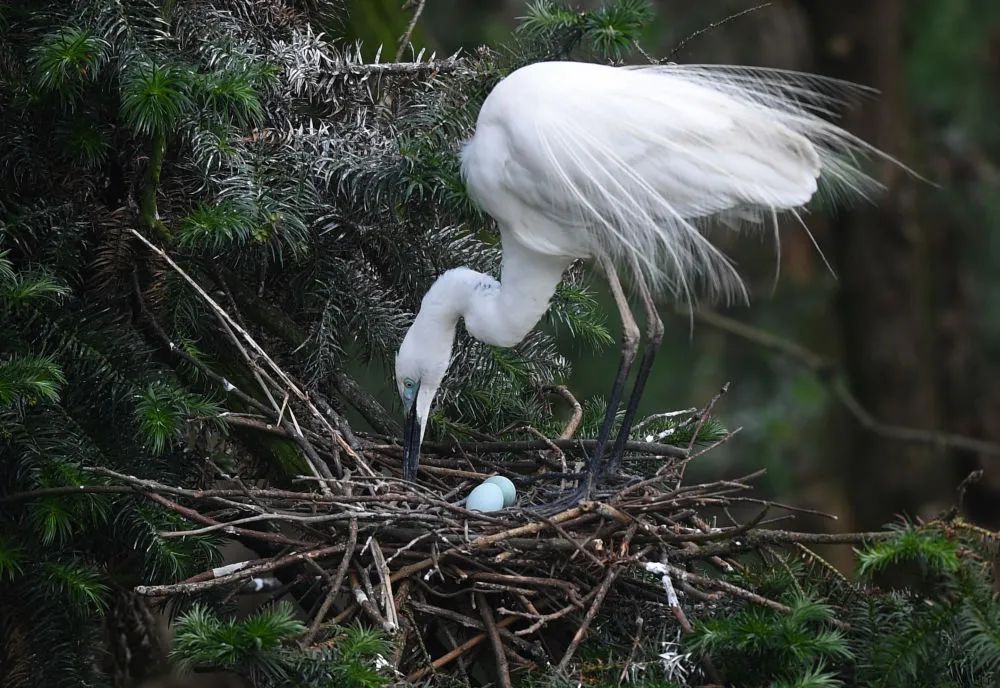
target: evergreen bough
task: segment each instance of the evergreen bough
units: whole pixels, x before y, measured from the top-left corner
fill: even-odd
[[[567,56],[618,60],[633,50],[652,14],[643,0],[615,0],[588,12],[547,0],[529,3],[518,34],[502,49],[404,64],[365,64],[358,47],[336,41],[345,10],[332,1],[176,0],[29,0],[0,8],[0,490],[31,497],[0,502],[0,668],[7,686],[123,686],[153,666],[113,667],[124,608],[145,619],[149,606],[128,592],[137,584],[170,583],[200,574],[219,562],[215,533],[177,538],[163,534],[192,527],[180,511],[107,482],[97,468],[194,489],[236,474],[287,485],[304,468],[299,446],[235,422],[265,399],[235,393],[254,388],[254,375],[201,297],[129,231],[137,228],[216,295],[298,376],[342,411],[353,409],[375,433],[393,434],[396,416],[352,378],[366,363],[386,369],[420,296],[441,270],[463,264],[495,273],[500,255],[492,226],[469,202],[459,176],[457,152],[492,84],[523,63]],[[738,584],[781,603],[781,610],[730,600],[690,606],[693,628],[664,654],[662,638],[676,638],[672,620],[633,647],[622,635],[582,652],[582,670],[592,685],[614,685],[629,662],[646,667],[631,684],[650,688],[689,684],[712,675],[739,686],[989,686],[1000,676],[1000,609],[992,591],[995,537],[953,519],[903,528],[859,551],[859,582],[851,583],[775,554],[731,575]],[[391,678],[384,665],[392,649],[381,634],[361,626],[323,627],[318,643],[301,647],[307,628],[290,606],[272,604],[237,622],[224,601],[210,594],[197,602],[178,600],[173,659],[182,668],[232,668],[263,686],[382,686]],[[612,340],[579,267],[556,293],[546,326],[513,350],[494,349],[463,337],[431,426],[433,433],[471,438],[530,425],[553,437],[561,426],[543,389],[569,372],[553,336],[561,331],[598,350]],[[649,421],[640,431],[681,446],[706,446],[727,437],[720,423],[682,416]],[[603,413],[600,400],[588,400],[578,434],[592,437]],[[901,569],[920,576],[896,590],[880,579]],[[558,685],[567,679],[538,672],[530,682]],[[687,670],[666,673],[662,653]]]

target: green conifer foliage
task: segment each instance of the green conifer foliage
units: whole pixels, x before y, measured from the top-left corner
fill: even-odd
[[[364,362],[389,363],[422,292],[443,269],[463,264],[496,270],[499,252],[491,224],[471,206],[459,177],[457,153],[490,86],[508,70],[564,45],[552,31],[502,51],[398,66],[362,64],[355,47],[336,40],[344,9],[333,0],[171,0],[32,0],[0,6],[0,490],[5,493],[43,492],[0,505],[1,631],[23,649],[17,660],[43,685],[103,685],[113,680],[100,658],[106,654],[103,626],[122,591],[140,583],[175,581],[205,570],[217,560],[216,537],[168,538],[163,532],[191,527],[176,509],[107,487],[97,468],[194,487],[220,477],[219,471],[257,472],[279,482],[301,472],[302,458],[293,442],[228,429],[225,414],[251,410],[237,388],[266,403],[246,364],[191,286],[129,234],[137,228],[221,299],[296,374],[339,403],[362,408],[375,430],[391,432],[393,415],[344,374]],[[438,431],[493,431],[550,418],[539,388],[564,376],[568,367],[548,330],[536,333],[513,352],[464,341],[432,427]],[[275,609],[258,619],[263,626],[232,626],[199,607],[186,613],[178,656],[193,663],[231,663],[232,657],[213,655],[208,632],[253,637],[259,675],[281,686],[281,675],[323,676],[330,685],[379,685],[382,679],[366,673],[379,642],[358,630],[326,658],[296,657],[291,616],[283,626]],[[606,346],[611,338],[579,274],[562,288],[549,320],[594,347]],[[625,47],[614,25],[629,31],[630,18],[611,14],[587,26],[596,48],[617,54]],[[277,645],[258,643],[272,620]],[[23,625],[29,610],[47,623]],[[314,673],[330,662],[341,675]]]
[[[310,458],[294,440],[252,426],[253,412],[271,401],[223,323],[179,272],[134,236],[133,229],[161,249],[285,367],[340,414],[353,410],[378,434],[392,434],[397,413],[351,377],[367,364],[387,370],[421,295],[441,271],[461,264],[496,273],[500,251],[492,223],[472,206],[459,176],[458,153],[486,93],[509,70],[546,57],[619,59],[631,51],[651,15],[647,1],[614,0],[586,11],[548,0],[530,2],[521,28],[508,45],[467,55],[398,64],[364,64],[357,47],[337,40],[344,9],[335,0],[28,0],[0,5],[0,666],[6,686],[119,686],[144,678],[110,665],[125,634],[116,624],[122,609],[141,620],[152,613],[128,592],[138,585],[178,582],[219,564],[220,531],[170,536],[196,527],[182,505],[160,494],[156,500],[107,480],[110,471],[195,490],[240,476],[288,488]],[[604,643],[593,685],[616,685],[630,654],[649,668],[631,685],[664,688],[712,678],[749,686],[989,686],[1000,676],[1000,609],[992,591],[993,536],[951,521],[902,528],[859,552],[859,583],[849,583],[776,554],[738,573],[740,584],[781,602],[775,609],[733,600],[692,608],[693,630],[681,639],[684,672],[660,673],[663,633],[676,640],[675,618],[665,615],[647,639]],[[213,592],[177,601],[173,661],[186,669],[232,669],[259,686],[378,687],[395,679],[384,668],[393,649],[383,634],[361,626],[308,628],[304,618],[321,604],[307,575],[290,582],[304,608],[272,603],[238,620],[226,598]],[[516,436],[526,424],[552,435],[560,429],[544,389],[565,377],[569,365],[554,342],[558,331],[598,349],[612,344],[605,320],[577,266],[557,292],[545,325],[512,351],[487,347],[463,335],[431,425],[431,434]],[[684,414],[648,420],[633,437],[705,446],[728,435],[723,425]],[[593,437],[603,415],[603,401],[586,402],[578,435]],[[914,586],[888,589],[881,579],[901,567],[921,574]],[[286,551],[279,532],[269,543],[251,542],[269,556]],[[566,685],[541,669],[527,680],[537,685]]]

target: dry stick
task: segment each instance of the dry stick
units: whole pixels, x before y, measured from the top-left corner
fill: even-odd
[[[608,592],[622,568],[617,565],[610,565],[604,580],[598,588],[593,601],[581,625],[578,629],[557,668],[558,673],[565,675],[565,671],[576,650],[585,637],[590,626],[597,614]],[[627,556],[631,542],[638,529],[638,524],[634,522],[629,527],[623,538],[620,549],[622,554],[626,561],[640,560],[650,548],[644,548],[635,555]]]
[[[617,503],[621,501],[627,496],[635,493],[642,489],[662,482],[666,479],[665,470],[671,467],[669,464],[660,468],[654,476],[627,487],[623,489],[615,495],[611,501]],[[722,438],[706,447],[702,450],[693,455],[689,456],[687,460],[692,460],[717,447],[729,441],[735,435],[742,429],[738,429],[728,433]],[[744,480],[761,475],[765,473],[766,469],[759,469]],[[676,493],[685,489],[681,487],[678,480],[676,488],[666,495],[671,496]],[[684,462],[680,465],[685,466],[687,462]]]
[[[675,55],[687,45],[687,43],[701,35],[716,28],[720,27],[736,19],[764,8],[769,7],[772,3],[768,2],[744,10],[728,16],[716,22],[709,23],[708,25],[696,31],[685,38],[672,50],[664,60],[664,62],[670,62]]]
[[[728,391],[730,385],[727,381],[710,401],[701,414],[698,420],[687,447],[687,451],[689,455],[693,449],[695,443],[704,425],[710,417],[717,403]],[[688,461],[682,462],[679,468],[677,479],[677,485],[680,486],[684,476],[686,468],[691,459],[696,458],[690,455]],[[663,469],[657,472],[658,475]]]
[[[500,609],[500,613],[507,615],[513,615],[536,619],[535,623],[524,629],[515,632],[515,635],[522,636],[530,635],[534,633],[549,622],[563,617],[579,609],[576,605],[571,604],[555,612],[543,615],[531,615],[516,611]]]
[[[227,530],[235,526],[254,522],[281,521],[292,523],[325,523],[333,521],[344,521],[363,518],[370,520],[381,521],[392,515],[391,513],[372,511],[354,511],[347,513],[332,513],[312,515],[276,512],[271,512],[243,518],[225,523],[218,523],[200,528],[180,531],[158,531],[158,536],[165,538],[180,538],[204,534],[221,530]],[[436,523],[441,520],[440,514],[422,513],[409,513],[405,516],[410,520]]]
[[[272,369],[284,382],[289,390],[293,391],[300,400],[307,400],[307,396],[302,392],[270,357],[266,352],[242,326],[226,311],[192,278],[163,250],[153,244],[140,233],[133,229],[128,230],[151,250],[167,262],[212,308],[215,313],[226,321],[233,329],[241,334],[245,340],[263,360],[269,363]]]
[[[582,502],[576,506],[544,520],[538,521],[506,530],[493,534],[479,537],[470,544],[473,549],[485,548],[509,538],[525,535],[533,535],[549,527],[549,523],[561,523],[575,518],[594,509],[594,502]]]
[[[549,622],[563,617],[579,609],[580,604],[571,604],[548,614],[541,614],[527,599],[522,597],[521,601],[529,611],[528,613],[509,610],[502,607],[497,610],[501,615],[512,615],[535,620],[533,624],[527,628],[516,631],[514,635],[520,637],[530,635]],[[585,604],[592,600],[599,590],[596,586],[582,598],[581,602]]]
[[[233,385],[231,381],[220,375],[196,358],[187,353],[184,349],[176,345],[153,314],[149,311],[142,294],[135,269],[132,274],[132,281],[133,291],[137,301],[140,315],[146,318],[157,337],[161,339],[171,353],[177,356],[218,384],[228,393],[232,394],[249,406],[263,413],[270,413],[271,409]]]
[[[316,615],[308,632],[302,642],[303,647],[311,645],[319,631],[323,620],[338,595],[356,546],[358,535],[358,524],[357,519],[350,520],[348,540],[342,560],[339,564],[331,583],[328,593]]]
[[[415,623],[409,608],[413,603],[408,601],[410,594],[412,581],[406,580],[399,587],[398,592],[399,600],[396,606],[402,610],[401,614],[402,618],[400,624],[401,631],[396,638],[392,654],[390,658],[390,663],[393,669],[397,671],[402,660],[409,637],[410,633],[414,631]]]
[[[423,668],[408,675],[405,680],[409,683],[418,681],[430,673],[448,664],[469,650],[484,641],[487,637],[486,633],[481,633],[468,640],[458,647],[447,653],[438,659],[433,661],[431,665]],[[497,630],[510,626],[519,619],[516,617],[509,617],[496,623]]]
[[[760,523],[769,510],[769,506],[765,506],[753,519],[745,524],[733,528],[710,530],[708,532],[692,533],[680,533],[673,535],[666,534],[661,537],[665,542],[683,542],[698,543],[729,538],[739,535],[748,531]]]
[[[480,631],[486,630],[484,623],[473,618],[452,610],[425,603],[415,601],[410,604],[413,609],[437,617],[445,618],[467,627]],[[501,636],[525,651],[531,651],[532,647],[529,642],[506,630],[499,630]]]
[[[391,633],[394,629],[389,626],[389,622],[382,616],[372,599],[373,593],[366,575],[359,576],[355,571],[349,571],[349,577],[351,582],[351,586],[356,602],[360,607],[373,622],[387,633]],[[368,590],[362,590],[362,583]],[[361,574],[365,573],[362,568]]]
[[[241,334],[247,343],[268,364],[289,390],[309,407],[324,424],[329,425],[309,398],[271,358],[260,344],[223,308],[189,275],[165,251],[154,244],[136,230],[130,228],[129,231],[152,251],[161,258],[195,290],[208,304],[216,315],[237,332]],[[317,478],[330,476],[324,476],[314,459],[307,452],[306,459],[312,472]],[[320,489],[330,493],[330,487],[325,483],[320,483]],[[253,365],[253,359],[248,356],[241,346],[240,348],[249,362]]]
[[[394,61],[398,64],[401,60],[406,48],[410,43],[412,35],[421,15],[425,8],[427,0],[417,0],[416,7],[412,17],[404,33],[400,36],[397,50]],[[408,5],[413,3],[407,3]]]
[[[458,670],[461,677],[466,688],[472,688],[468,673],[468,665],[466,656],[458,656]],[[457,648],[460,644],[451,629],[448,625],[442,625],[441,630],[449,642],[452,649]]]
[[[305,455],[307,462],[315,477],[332,479],[333,476],[312,445],[306,437],[291,408],[287,407],[288,393],[265,371],[258,364],[241,343],[229,321],[217,312],[213,311],[223,327],[244,358],[258,384],[270,402],[273,408],[273,414],[279,424],[286,428],[290,434],[291,438],[300,448]],[[279,406],[271,391],[271,387],[282,392],[283,401]],[[320,486],[323,493],[331,493],[329,485],[323,482]],[[286,407],[291,421],[284,420]]]
[[[264,413],[270,413],[271,409],[238,388],[225,378],[217,374],[203,363],[190,355],[181,348],[176,346],[159,323],[146,306],[138,280],[137,274],[133,270],[132,277],[133,290],[139,305],[140,313],[145,316],[150,323],[158,337],[166,344],[171,352],[176,354],[207,376],[221,385],[226,392],[232,394],[248,405]],[[324,477],[329,477],[324,464],[314,452],[308,442],[285,429],[283,433],[301,445],[312,465],[319,467]],[[284,426],[283,419],[284,402],[277,418],[277,426]],[[268,389],[262,385],[265,392],[270,397]],[[287,402],[287,393],[284,400]],[[300,434],[302,429],[297,428]],[[230,335],[235,337],[230,330]],[[255,370],[255,376],[259,379]]]
[[[714,588],[761,606],[766,607],[784,613],[791,613],[792,609],[785,605],[732,584],[718,579],[701,576],[684,570],[667,563],[666,567],[672,575],[682,581],[695,583],[704,587]],[[850,624],[837,620],[831,620],[831,624],[842,630],[850,630]]]
[[[551,449],[553,445],[564,451],[571,450],[583,455],[596,448],[597,441],[592,439],[548,439],[544,441],[538,440],[491,441],[463,442],[459,444],[428,443],[421,446],[421,451],[430,454],[452,455],[463,451],[474,454],[516,453]],[[654,456],[664,456],[678,458],[688,458],[688,452],[683,448],[672,445],[653,442],[630,441],[625,444],[626,451]],[[386,452],[401,452],[399,445],[373,445],[370,449]]]
[[[793,341],[785,339],[720,314],[708,311],[697,311],[693,314],[700,322],[764,348],[775,351],[800,364],[816,375],[819,380],[827,384],[835,396],[846,409],[864,428],[877,435],[890,439],[910,443],[925,444],[944,449],[950,448],[966,450],[993,456],[1000,456],[1000,444],[956,434],[932,431],[884,423],[877,418],[860,402],[843,381],[842,376],[833,374],[838,367],[835,363]]]
[[[620,675],[617,682],[618,687],[622,685],[627,677],[629,668],[641,643],[644,620],[642,616],[638,616],[636,620],[636,631],[630,651],[627,657]]]
[[[839,517],[835,514],[819,510],[802,507],[793,506],[782,502],[745,497],[732,497],[730,501],[737,502],[742,502],[759,504],[774,508],[778,508],[791,512],[821,517],[832,520],[839,520]]]
[[[499,636],[496,622],[490,609],[488,600],[482,592],[475,592],[475,599],[487,633],[493,647],[499,681],[502,688],[512,688],[508,665],[503,645]]]
[[[558,439],[565,440],[571,439],[582,422],[583,412],[582,406],[568,388],[562,385],[545,387],[545,390],[553,392],[563,397],[573,407],[572,415],[560,434]],[[558,460],[562,472],[569,472],[565,454],[562,450],[550,442],[554,449],[553,453]],[[566,479],[560,481],[560,490],[565,490],[570,486]]]
[[[204,581],[184,582],[173,584],[146,586],[136,586],[134,589],[137,594],[148,596],[162,596],[176,594],[196,593],[212,588],[230,584],[244,579],[253,577],[260,573],[272,571],[302,562],[307,559],[321,558],[343,550],[343,545],[334,545],[310,551],[295,553],[270,560],[255,566],[244,568],[231,575]]]
[[[514,584],[543,587],[553,587],[563,590],[569,599],[573,601],[579,606],[580,598],[573,583],[553,578],[549,578],[499,573],[487,571],[481,571],[465,575],[471,581],[501,584]]]
[[[130,227],[129,231],[151,250],[168,263],[211,307],[218,317],[225,320],[269,366],[289,391],[305,404],[317,419],[328,428],[332,436],[337,437],[339,441],[343,441],[340,433],[332,428],[311,400],[275,362],[247,331],[226,311],[162,249],[154,245],[140,233]],[[343,446],[362,467],[368,467],[344,441]],[[310,466],[318,478],[322,475],[318,466]],[[330,488],[321,482],[321,489],[328,492]]]
[[[78,494],[140,494],[139,490],[130,486],[93,485],[80,485],[78,486],[66,486],[38,489],[14,493],[4,496],[0,496],[0,504],[34,500],[50,496],[58,496]]]
[[[565,465],[564,454],[561,449],[557,446],[547,437],[537,429],[529,425],[523,427],[523,431],[527,432],[547,444],[552,453],[560,457],[564,457],[561,463],[546,461],[544,462],[553,467],[557,467],[564,471],[567,470]]]
[[[591,623],[596,616],[610,588],[620,571],[618,566],[610,566],[581,625],[574,636],[557,667],[559,673],[564,674],[578,647],[585,637]]]
[[[377,539],[378,538],[372,537],[370,543],[369,548],[372,553],[372,558],[381,582],[381,592],[387,621],[394,629],[399,627],[399,619],[393,593],[389,570]]]
[[[606,564],[599,559],[592,553],[586,549],[585,544],[581,544],[574,538],[560,525],[550,519],[543,519],[567,541],[572,544],[575,549],[589,559],[598,567],[602,567]],[[586,540],[589,544],[590,539]]]
[[[568,440],[572,438],[582,421],[583,415],[583,409],[580,403],[565,385],[556,385],[545,388],[563,397],[567,402],[571,404],[573,411],[570,419],[559,436],[559,440]]]
[[[248,491],[252,497],[263,498],[288,499],[306,503],[337,504],[352,505],[366,503],[389,503],[409,500],[420,503],[426,503],[444,507],[451,506],[459,513],[464,515],[483,516],[487,522],[506,525],[507,521],[492,519],[480,514],[442,503],[415,493],[392,493],[380,495],[322,495],[310,492],[300,492],[278,489],[192,489],[176,487],[148,479],[143,479],[101,467],[84,467],[87,472],[114,478],[132,486],[132,492],[155,492],[181,496],[196,500],[213,500],[229,507],[244,509],[261,513],[269,513],[255,505],[232,501],[225,498],[246,496]],[[19,499],[27,499],[36,493],[19,493]],[[86,492],[90,489],[66,488],[76,492]]]
[[[212,526],[222,526],[227,534],[280,544],[296,546],[317,547],[318,543],[293,539],[279,533],[274,533],[241,528],[222,523],[210,517],[204,515],[194,510],[176,503],[156,493],[146,492],[143,496],[179,514],[188,520]]]

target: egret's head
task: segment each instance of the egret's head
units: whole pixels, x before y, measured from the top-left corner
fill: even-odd
[[[403,459],[404,479],[415,480],[420,447],[433,400],[441,384],[450,362],[452,341],[451,337],[443,338],[433,334],[415,323],[406,334],[396,357],[395,369],[397,386],[404,412]]]

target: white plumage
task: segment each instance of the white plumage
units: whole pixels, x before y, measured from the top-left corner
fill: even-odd
[[[543,254],[591,257],[604,253],[628,269],[639,268],[653,289],[691,299],[697,282],[705,295],[744,296],[742,282],[727,259],[699,231],[708,219],[761,221],[773,219],[772,213],[802,207],[813,197],[822,174],[839,186],[864,192],[872,181],[848,161],[869,149],[864,143],[818,116],[835,99],[820,88],[851,88],[847,84],[784,72],[723,67],[677,66],[618,68],[592,64],[553,62],[524,67],[501,81],[483,104],[474,136],[463,150],[463,173],[473,199],[496,220],[509,238]]]
[[[865,194],[875,183],[857,167],[858,157],[879,152],[824,118],[843,94],[862,88],[809,75],[749,68],[676,65],[630,68],[552,61],[521,68],[502,80],[486,99],[478,117],[475,134],[462,151],[462,172],[472,199],[496,220],[504,247],[501,280],[462,267],[446,273],[431,287],[397,357],[397,380],[405,408],[423,425],[450,359],[455,327],[461,317],[471,335],[491,345],[514,346],[533,328],[544,313],[566,267],[575,259],[591,258],[627,271],[648,292],[692,301],[699,294],[746,299],[744,284],[728,259],[702,233],[710,225],[770,225],[776,233],[779,213],[797,213],[821,187]]]

